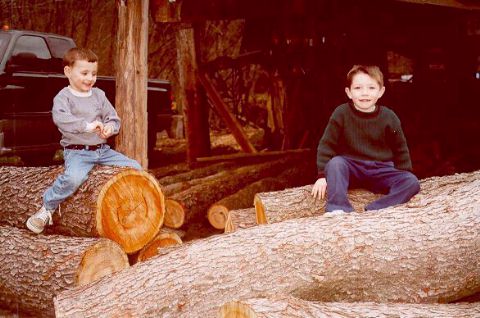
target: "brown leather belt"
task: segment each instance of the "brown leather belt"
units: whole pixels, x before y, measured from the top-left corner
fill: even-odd
[[[79,150],[83,150],[94,151],[103,148],[104,144],[90,145],[83,145],[71,144],[73,145],[68,145],[64,147],[66,149]]]

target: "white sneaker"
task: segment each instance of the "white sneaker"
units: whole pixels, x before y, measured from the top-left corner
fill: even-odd
[[[344,210],[340,210],[341,209],[337,210],[334,210],[330,212],[326,212],[325,215],[325,216],[330,217],[337,215],[345,214],[346,212]]]
[[[33,232],[37,234],[41,233],[44,229],[48,222],[49,225],[53,225],[52,216],[54,212],[54,210],[47,210],[43,205],[40,210],[35,213],[34,215],[30,216],[26,223],[27,228]]]

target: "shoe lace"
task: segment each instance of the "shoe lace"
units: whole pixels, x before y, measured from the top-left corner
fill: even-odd
[[[53,211],[47,210],[48,209],[43,209],[39,214],[37,217],[42,220],[46,225],[47,221],[49,225],[53,225],[53,222],[52,217]]]

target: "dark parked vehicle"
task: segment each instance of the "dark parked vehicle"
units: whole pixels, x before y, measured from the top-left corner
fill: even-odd
[[[72,39],[60,35],[36,32],[15,30],[5,31],[0,31],[0,156],[20,156],[25,163],[34,165],[51,163],[55,153],[60,147],[60,134],[53,122],[51,112],[54,97],[60,89],[68,85],[68,81],[63,73],[62,59],[65,52],[69,49],[76,46]],[[164,129],[168,130],[173,112],[171,108],[171,83],[164,80],[148,80],[148,148],[149,158],[152,157],[156,139],[156,133]],[[98,76],[96,86],[103,89],[113,105],[115,101],[115,77]]]

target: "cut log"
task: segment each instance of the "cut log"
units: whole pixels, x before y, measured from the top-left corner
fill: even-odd
[[[210,163],[222,161],[232,160],[236,161],[247,160],[256,159],[254,158],[261,159],[269,159],[271,160],[287,156],[293,156],[297,155],[301,156],[304,155],[308,155],[311,151],[311,149],[300,149],[281,151],[271,151],[252,153],[239,153],[231,154],[197,158],[197,162],[201,163],[205,163],[210,162]]]
[[[312,185],[300,186],[302,187],[291,188],[280,191],[257,193],[254,198],[254,204],[256,212],[256,220],[258,224],[275,223],[294,218],[308,217],[322,215],[325,211],[325,200],[313,199],[312,194]],[[363,212],[363,208],[365,204],[372,201],[379,196],[362,189],[350,190],[348,196],[350,201],[356,212]]]
[[[288,189],[282,191],[258,193],[254,199],[254,203],[256,214],[258,224],[275,223],[290,219],[322,215],[325,211],[325,200],[314,200],[311,194],[312,189],[312,185],[308,185],[300,187]],[[410,202],[406,203],[407,206],[414,206],[418,204],[424,204],[425,200],[429,200],[440,197],[447,199],[446,195],[461,185],[469,183],[480,178],[480,171],[441,177],[435,177],[424,179],[420,181],[421,188],[420,193],[415,196]],[[373,201],[381,196],[362,189],[349,190],[349,199],[356,212],[363,212],[366,204]]]
[[[0,303],[3,308],[7,308],[14,311],[19,310],[30,314],[36,317],[52,317],[54,314],[53,297],[61,291],[89,283],[123,269],[129,266],[127,255],[118,244],[108,239],[71,237],[52,235],[34,235],[27,230],[6,226],[0,226]]]
[[[247,185],[253,182],[269,176],[277,175],[292,165],[291,157],[270,162],[253,165],[244,166],[231,170],[227,173],[223,174],[217,178],[209,178],[209,180],[183,191],[174,194],[168,198],[175,201],[185,210],[185,225],[191,221],[200,217],[206,217],[208,208],[211,203],[219,200],[243,188]]]
[[[463,318],[480,317],[480,303],[442,304],[405,304],[383,303],[323,303],[307,301],[292,297],[272,297],[270,298],[256,298],[243,301],[234,301],[224,304],[220,309],[219,314],[219,318],[276,318],[284,317],[295,318],[309,318],[326,317],[347,318],[368,317],[399,318],[397,317],[426,318]]]
[[[186,163],[179,163],[152,169],[148,171],[158,179],[165,177],[170,176],[177,174],[188,172],[190,169],[189,165]]]
[[[253,199],[256,193],[268,191],[273,191],[285,188],[286,186],[285,180],[281,180],[273,177],[269,177],[257,181],[250,184],[244,188],[218,201],[210,206],[207,212],[207,216],[210,223],[215,229],[225,229],[225,226],[229,211],[252,207],[253,205]]]
[[[197,168],[189,171],[159,178],[155,175],[158,179],[158,181],[162,187],[177,183],[182,182],[188,181],[205,177],[216,173],[219,171],[226,170],[233,167],[236,164],[233,162],[227,162],[225,163],[220,163],[214,164],[204,167]]]
[[[163,222],[165,207],[163,194],[155,178],[146,172],[130,169],[110,167],[99,167],[91,171],[88,178],[75,194],[62,203],[59,209],[62,214],[54,213],[54,226],[47,228],[47,234],[52,233],[76,236],[106,237],[120,244],[128,254],[139,250],[157,234]],[[22,228],[28,217],[40,208],[44,191],[52,184],[57,176],[63,171],[63,167],[0,167],[0,223]]]
[[[306,165],[297,165],[284,171],[277,176],[269,177],[259,180],[250,184],[244,188],[218,201],[210,206],[207,212],[209,223],[215,228],[220,230],[225,229],[225,225],[228,217],[228,212],[231,210],[235,210],[253,207],[253,204],[255,194],[263,192],[273,191],[312,182],[312,176],[309,172],[314,171],[313,167]]]
[[[254,208],[250,208],[246,209],[242,209],[229,211],[225,224],[225,233],[230,233],[234,232],[239,229],[243,229],[255,226],[257,225],[256,220],[256,213]]]
[[[174,200],[169,199],[165,199],[165,220],[164,222],[165,226],[175,229],[178,229],[184,225],[185,221],[185,210],[182,206],[181,204]]]
[[[454,188],[449,188],[448,201],[442,197],[432,198],[414,207],[400,206],[382,210],[377,213],[352,213],[327,217],[312,217],[259,226],[220,236],[215,236],[183,246],[169,253],[120,272],[109,280],[103,279],[93,286],[85,286],[61,293],[55,299],[56,316],[80,316],[85,317],[125,315],[147,317],[159,316],[178,317],[215,317],[220,306],[233,299],[247,299],[273,294],[283,294],[307,300],[353,302],[357,301],[372,302],[441,303],[450,302],[474,294],[480,290],[480,185],[480,179]]]
[[[221,170],[223,171],[218,171],[212,175],[208,175],[204,177],[175,183],[164,186],[162,186],[162,191],[166,197],[169,197],[176,193],[178,193],[187,190],[192,187],[198,185],[205,184],[207,183],[229,175],[230,170]]]
[[[180,245],[182,244],[182,240],[178,234],[172,231],[160,231],[160,233],[149,243],[140,251],[138,257],[137,261],[142,262],[146,260],[159,254],[160,250],[167,247],[171,246]]]

